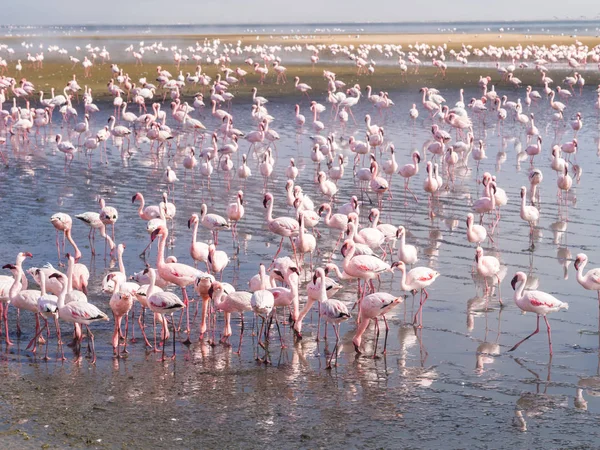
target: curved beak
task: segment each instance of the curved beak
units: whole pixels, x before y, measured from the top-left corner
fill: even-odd
[[[518,280],[518,277],[515,275],[511,281],[511,285],[514,291],[516,288],[516,284]]]

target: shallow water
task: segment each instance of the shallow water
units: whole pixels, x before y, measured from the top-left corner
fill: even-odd
[[[269,366],[257,363],[254,337],[246,332],[240,357],[234,353],[240,326],[234,318],[233,348],[198,343],[197,322],[193,328],[191,348],[177,344],[178,360],[161,364],[154,353],[146,353],[141,342],[131,345],[128,359],[113,360],[110,342],[112,322],[93,326],[99,359],[96,365],[41,361],[24,349],[32,334],[32,315],[23,312],[24,336],[0,355],[0,402],[7,445],[39,447],[43,443],[58,446],[213,447],[436,447],[527,447],[594,446],[598,441],[600,377],[598,365],[598,309],[595,295],[578,286],[571,261],[581,250],[588,254],[592,268],[598,260],[597,232],[598,136],[593,89],[588,89],[570,102],[567,117],[581,110],[585,121],[576,162],[583,167],[582,181],[569,194],[568,223],[557,206],[555,176],[548,164],[554,129],[547,103],[531,107],[544,139],[543,155],[536,157],[536,166],[543,170],[541,218],[533,252],[529,251],[528,227],[519,217],[519,187],[528,184],[529,161],[517,162],[515,147],[526,147],[524,132],[507,120],[504,140],[497,136],[494,114],[488,116],[485,134],[477,124],[476,137],[485,139],[488,158],[457,179],[455,187],[441,193],[434,220],[428,217],[427,200],[421,188],[425,170],[410,184],[420,199],[404,208],[401,178],[393,179],[394,200],[384,202],[383,222],[407,226],[409,242],[419,246],[420,265],[429,265],[443,274],[432,287],[424,312],[424,329],[416,330],[410,325],[416,304],[410,295],[390,316],[390,331],[386,357],[373,359],[372,328],[366,334],[366,354],[357,358],[352,347],[354,319],[342,325],[339,363],[331,372],[324,369],[333,340],[315,342],[316,312],[306,318],[303,340],[295,344],[287,325],[283,330],[288,348],[281,350],[276,337],[272,337]],[[92,170],[77,156],[68,172],[51,136],[61,131],[57,114],[48,140],[24,147],[9,142],[10,168],[0,171],[2,245],[0,253],[3,263],[12,262],[17,251],[31,251],[35,257],[25,265],[56,264],[55,232],[48,219],[55,212],[77,213],[97,210],[96,198],[99,194],[119,210],[116,239],[127,244],[124,263],[129,274],[144,268],[138,256],[149,240],[131,197],[137,191],[143,192],[148,203],[155,204],[166,187],[161,177],[165,166],[175,167],[182,180],[181,152],[186,138],[178,139],[179,153],[173,158],[151,159],[146,142],[123,160],[116,145],[109,145],[110,165],[102,166],[96,153]],[[487,313],[481,301],[482,289],[471,277],[475,248],[466,242],[464,218],[483,188],[474,180],[485,171],[493,172],[509,197],[491,250],[508,269],[500,290],[507,307],[499,310],[495,290]],[[279,241],[265,230],[262,202],[263,181],[252,159],[253,176],[244,187],[247,215],[239,225],[239,242],[226,232],[219,235],[219,246],[235,257],[225,271],[224,279],[242,290],[261,262],[269,263]],[[277,118],[271,127],[279,132],[276,169],[268,187],[275,195],[275,216],[293,214],[285,205],[283,170],[294,156],[301,171],[297,182],[318,204],[324,200],[316,188],[307,130],[297,138],[291,100],[271,98],[268,111]],[[545,329],[509,355],[506,350],[535,328],[535,316],[522,314],[514,304],[509,280],[518,269],[539,277],[540,288],[571,304],[569,311],[551,315],[555,357],[549,362]],[[188,219],[204,200],[211,211],[222,213],[241,185],[234,179],[228,192],[221,173],[214,172],[210,191],[197,182],[176,185],[175,245],[169,252],[190,264]],[[398,164],[408,163],[413,148],[420,148],[430,136],[430,121],[422,111],[415,127],[407,118],[408,105],[421,99],[416,91],[389,92],[396,107],[383,119],[363,100],[353,111],[358,119],[368,112],[386,128],[386,138],[395,144]],[[74,223],[74,236],[92,273],[89,300],[109,313],[109,296],[100,292],[100,279],[114,263],[104,259],[103,245],[97,240],[98,256],[91,260],[85,224]],[[339,205],[359,190],[351,176],[352,154],[345,148],[347,174],[340,184]],[[256,127],[243,100],[233,107],[236,127],[246,131]],[[337,237],[322,226],[319,263],[329,255]],[[364,140],[364,125],[360,122],[344,130],[334,126],[342,146],[351,133]],[[378,289],[400,295],[398,274],[384,276]],[[348,284],[336,297],[351,304],[356,296],[355,284]],[[482,343],[499,344],[499,356],[477,355]],[[102,105],[105,112],[94,117],[92,129],[102,128],[112,106]],[[364,195],[360,223],[366,224],[370,203]],[[202,119],[209,129],[219,124],[206,114]],[[451,105],[457,92],[441,91]],[[465,99],[481,95],[478,91],[466,89]],[[200,228],[198,237],[209,240],[209,232]],[[579,385],[586,403],[575,399]],[[55,357],[55,340],[52,336],[50,354]],[[561,142],[572,137],[570,127]],[[9,319],[14,332],[14,310]],[[302,111],[309,116],[306,99]],[[153,263],[157,246],[148,260]],[[247,314],[247,331],[252,318]]]

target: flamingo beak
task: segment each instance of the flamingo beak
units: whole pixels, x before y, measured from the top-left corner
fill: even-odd
[[[316,272],[313,276],[313,284],[315,284],[316,286],[317,278],[318,278]]]
[[[33,257],[32,253],[29,252],[25,252],[24,254],[26,257],[33,258]]]
[[[574,263],[574,267],[577,271],[578,270],[581,263],[581,261],[578,257]]]
[[[4,269],[9,269],[13,270],[16,269],[16,266],[12,264],[7,264],[2,267]]]
[[[153,242],[156,238],[158,235],[160,231],[160,228],[159,228],[155,230],[154,230],[151,235],[151,241]]]
[[[516,288],[516,284],[518,280],[518,276],[515,275],[511,281],[511,285],[514,291]]]
[[[189,230],[191,227],[191,219],[189,219],[187,223],[188,227]]]

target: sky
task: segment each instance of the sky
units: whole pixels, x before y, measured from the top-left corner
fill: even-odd
[[[595,0],[570,0],[567,7],[555,0],[556,4],[552,5],[552,0],[526,0],[516,6],[511,2],[509,7],[501,7],[507,3],[497,0],[429,0],[425,1],[379,0],[199,0],[131,0],[119,2],[94,0],[28,0],[24,2],[13,0],[1,0],[0,25],[11,25],[146,24],[164,24],[185,23],[202,24],[351,22],[468,21],[573,19],[594,19],[600,17],[600,3]]]

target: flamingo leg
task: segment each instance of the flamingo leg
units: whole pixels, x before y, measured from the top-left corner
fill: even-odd
[[[92,357],[91,364],[95,364],[96,362],[96,354],[95,349],[94,336],[90,329],[88,325],[86,325],[86,328],[89,340],[90,340],[92,352]]]
[[[537,319],[537,326],[535,331],[520,341],[516,344],[509,350],[508,351],[510,352],[516,350],[522,343],[530,338],[539,332],[539,321],[540,317],[538,314]],[[550,333],[550,328],[548,328],[548,332]]]
[[[546,315],[543,316],[547,327],[548,338],[549,348],[549,353],[551,357],[553,355],[553,351],[551,337],[551,328]],[[539,322],[539,315],[538,317],[538,324]]]
[[[388,334],[389,330],[389,326],[386,318],[384,314],[382,317],[384,321],[385,327],[384,349],[383,352],[384,356],[386,354]]]
[[[57,335],[58,343],[61,354],[61,358],[59,358],[63,361],[67,360],[66,359],[64,355],[63,345],[61,339],[61,335],[60,326],[58,320],[58,318],[55,314],[54,318]]]

